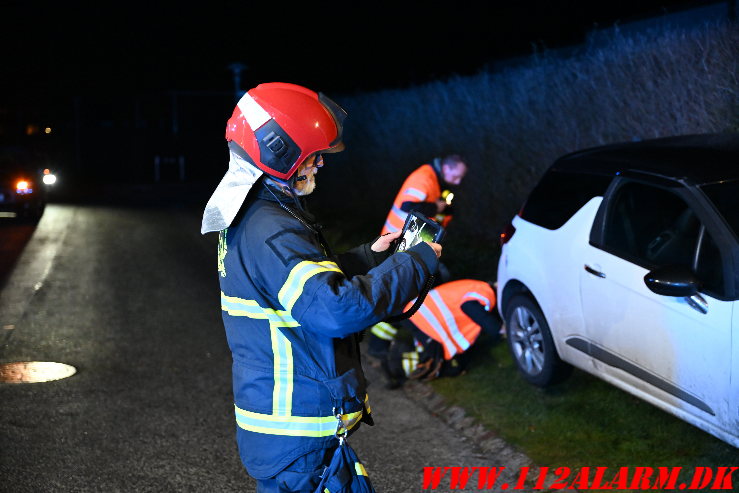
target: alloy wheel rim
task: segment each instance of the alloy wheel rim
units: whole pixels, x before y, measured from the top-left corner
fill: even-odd
[[[542,370],[544,366],[544,353],[543,338],[540,326],[537,321],[532,312],[525,307],[519,306],[514,310],[511,327],[511,339],[514,355],[520,366],[530,375],[538,375]]]

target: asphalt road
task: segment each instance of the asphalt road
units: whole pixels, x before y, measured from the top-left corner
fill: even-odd
[[[254,483],[240,464],[235,444],[229,356],[221,320],[216,264],[216,235],[199,235],[200,208],[187,204],[138,204],[121,202],[102,205],[51,204],[6,277],[0,297],[0,363],[23,361],[52,361],[73,365],[78,372],[67,379],[41,383],[0,383],[0,492],[254,492]],[[422,391],[386,390],[375,366],[364,364],[371,383],[370,400],[377,425],[362,428],[350,439],[379,493],[422,491],[424,466],[505,466],[512,470],[511,453],[491,454],[462,431],[472,423],[452,426],[418,396]],[[478,491],[476,482],[467,489]]]

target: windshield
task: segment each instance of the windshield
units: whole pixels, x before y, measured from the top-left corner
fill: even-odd
[[[739,180],[711,184],[700,187],[713,203],[733,231],[735,236],[739,238]]]

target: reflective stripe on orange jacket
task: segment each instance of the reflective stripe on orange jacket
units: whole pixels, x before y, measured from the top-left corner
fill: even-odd
[[[409,320],[420,330],[443,345],[445,359],[450,359],[455,355],[465,351],[475,342],[482,328],[461,310],[461,305],[468,301],[477,301],[485,306],[486,311],[492,310],[496,302],[495,292],[487,282],[471,279],[463,279],[442,284],[431,290],[420,308]],[[413,305],[411,301],[406,309]]]
[[[385,234],[389,232],[394,232],[402,229],[407,215],[401,208],[402,204],[409,201],[414,202],[434,202],[440,199],[441,195],[441,190],[438,178],[433,168],[430,164],[424,164],[411,173],[406,179],[402,185],[399,192],[396,197],[380,234]]]

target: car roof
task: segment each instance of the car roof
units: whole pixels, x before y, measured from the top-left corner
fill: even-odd
[[[585,149],[564,155],[557,159],[549,169],[568,172],[581,172],[604,175],[631,174],[635,173],[653,175],[668,179],[679,181],[688,185],[697,185],[739,179],[739,133],[714,133],[710,134],[693,134],[630,142],[624,142]]]

